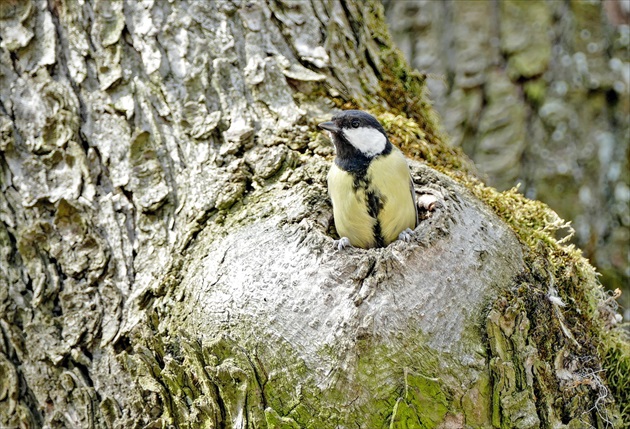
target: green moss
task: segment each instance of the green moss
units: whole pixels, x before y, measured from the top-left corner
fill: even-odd
[[[265,416],[268,429],[301,429],[301,426],[296,423],[293,419],[286,417],[281,417],[276,411],[271,408],[267,408],[265,411]]]
[[[525,94],[529,102],[536,106],[536,107],[541,106],[546,96],[547,86],[546,82],[542,79],[536,79],[534,80],[529,80],[524,84],[524,88]]]
[[[490,420],[490,415],[492,405],[488,406],[488,401],[492,396],[490,375],[484,371],[469,391],[464,394],[461,401],[465,422],[470,427],[485,427]]]
[[[417,414],[417,412],[404,398],[399,398],[394,407],[392,413],[392,417],[389,429],[421,429],[426,428],[422,424]]]
[[[442,140],[432,139],[417,122],[402,115],[398,115],[388,112],[381,112],[377,117],[388,133],[390,140],[410,157],[424,161],[436,168],[446,170],[458,171],[469,174],[474,174],[474,167],[472,163],[463,153],[460,148],[452,147],[442,142]]]
[[[446,395],[442,389],[442,384],[441,380],[417,375],[407,372],[405,375],[405,395],[404,402],[399,400],[396,404],[398,410],[393,413],[392,425],[389,428],[408,428],[414,427],[416,419],[420,428],[430,429],[434,428],[443,421],[451,405]],[[397,420],[401,422],[400,426],[393,423]]]
[[[610,335],[600,346],[600,351],[604,358],[604,366],[606,369],[607,380],[612,392],[620,407],[622,423],[623,427],[630,428],[630,341],[628,341],[628,333],[621,331],[617,331],[614,335]]]

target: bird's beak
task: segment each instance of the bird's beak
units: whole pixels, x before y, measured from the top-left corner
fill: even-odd
[[[319,129],[320,128],[329,131],[333,133],[339,132],[340,130],[335,124],[334,122],[325,122],[318,124]]]

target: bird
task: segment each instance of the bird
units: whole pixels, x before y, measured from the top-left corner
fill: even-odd
[[[400,150],[391,143],[383,127],[375,117],[361,110],[345,110],[333,116],[331,121],[318,124],[319,128],[327,131],[335,146],[336,156],[327,176],[328,192],[332,202],[334,223],[341,240],[335,240],[335,246],[340,250],[349,247],[369,248],[384,247],[398,239],[409,241],[418,223],[418,217],[413,184],[406,158]]]

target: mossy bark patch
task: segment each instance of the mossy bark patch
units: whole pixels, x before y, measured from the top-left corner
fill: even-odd
[[[392,413],[392,421],[390,425],[390,429],[403,429],[410,428],[433,429],[444,420],[447,413],[452,407],[446,395],[442,390],[443,384],[439,379],[431,378],[406,372],[405,375],[405,397],[398,399]]]

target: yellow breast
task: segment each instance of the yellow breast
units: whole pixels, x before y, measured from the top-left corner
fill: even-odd
[[[416,223],[416,212],[414,199],[410,187],[410,175],[406,161],[402,153],[394,147],[390,154],[373,159],[364,177],[357,181],[354,175],[341,169],[335,164],[331,167],[328,177],[328,187],[333,206],[335,224],[338,234],[349,239],[351,244],[356,247],[367,248],[387,245],[396,240],[401,232],[407,228],[415,229]]]

